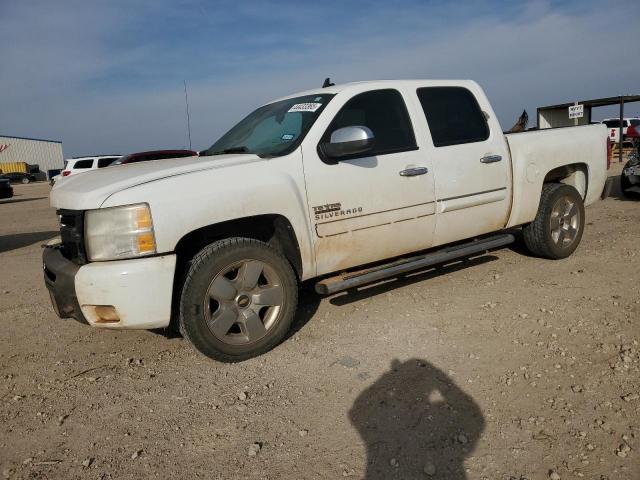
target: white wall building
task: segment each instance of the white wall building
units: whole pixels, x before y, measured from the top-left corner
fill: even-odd
[[[58,141],[0,135],[0,170],[3,163],[21,162],[25,162],[30,165],[38,165],[41,172],[46,172],[49,170],[59,170],[64,168],[64,163],[62,146],[62,142]]]

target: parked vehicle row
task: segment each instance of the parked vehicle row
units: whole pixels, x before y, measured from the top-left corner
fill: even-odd
[[[640,130],[640,118],[623,118],[622,125],[623,141],[624,141],[632,137],[638,137]],[[619,143],[620,139],[619,137],[620,133],[620,118],[610,118],[608,119],[604,119],[601,123],[605,124],[608,129],[608,135],[610,140],[614,143]]]
[[[189,150],[158,150],[156,151],[151,151],[135,153],[123,156],[117,155],[111,155],[80,157],[73,158],[65,161],[65,165],[63,170],[60,174],[53,177],[50,182],[52,185],[64,178],[80,173],[84,173],[93,170],[113,166],[155,160],[190,157],[197,156],[197,152]]]
[[[189,150],[159,150],[155,151],[151,151],[135,153],[123,156],[113,162],[111,166],[135,163],[154,160],[158,160],[178,158],[194,157],[198,157],[198,152]]]
[[[500,247],[514,241],[513,228],[521,229],[527,249],[542,258],[559,259],[571,255],[579,245],[586,222],[584,207],[602,198],[609,168],[606,126],[594,125],[504,134],[484,91],[473,81],[363,81],[293,94],[257,108],[196,158],[143,162],[123,168],[102,168],[68,179],[51,189],[51,203],[60,216],[61,239],[43,250],[44,280],[59,317],[72,317],[96,327],[121,328],[162,328],[174,323],[201,353],[221,361],[240,361],[265,352],[284,339],[295,318],[299,282],[315,279],[318,293],[329,294]]]
[[[87,172],[94,169],[103,168],[110,165],[114,161],[121,157],[119,155],[104,155],[98,156],[75,157],[64,161],[64,168],[60,174],[53,177],[51,180],[52,185],[57,182],[62,178],[71,176],[80,173]]]
[[[30,173],[20,172],[13,172],[3,173],[0,169],[0,178],[8,180],[12,183],[18,183],[27,184],[31,182],[36,181],[36,176]]]

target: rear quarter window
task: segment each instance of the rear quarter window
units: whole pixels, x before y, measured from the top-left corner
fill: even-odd
[[[116,157],[106,157],[108,158],[103,158],[98,160],[98,168],[103,168],[110,165],[115,159],[116,161]]]
[[[423,109],[431,134],[434,147],[440,147],[485,141],[489,138],[490,131],[485,116],[472,92],[462,87],[426,87],[417,90],[417,94]]]
[[[82,160],[76,161],[74,165],[73,164],[72,169],[87,169],[92,168],[94,160],[92,159],[88,159],[86,160]]]

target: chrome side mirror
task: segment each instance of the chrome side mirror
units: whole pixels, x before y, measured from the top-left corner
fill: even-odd
[[[325,155],[330,159],[337,160],[354,155],[366,153],[372,149],[375,137],[373,133],[368,127],[362,126],[350,126],[334,130],[331,135],[330,141],[323,144],[322,149]]]

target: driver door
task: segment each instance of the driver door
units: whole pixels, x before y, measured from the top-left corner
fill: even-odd
[[[427,248],[432,245],[435,223],[434,181],[429,160],[417,143],[407,105],[401,92],[395,89],[364,91],[348,97],[341,101],[339,93],[331,104],[333,113],[338,109],[325,132],[314,132],[303,143],[303,158],[308,202],[318,275],[386,259]],[[366,153],[336,161],[325,157],[319,144],[327,141],[335,130],[350,126],[364,126],[370,129],[375,137],[373,149]]]

